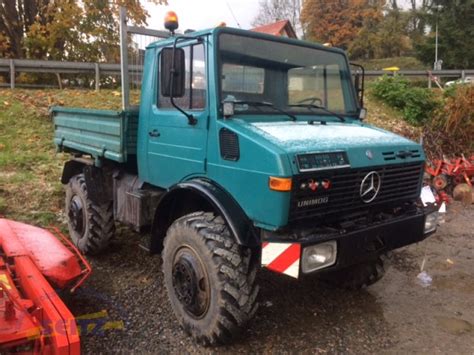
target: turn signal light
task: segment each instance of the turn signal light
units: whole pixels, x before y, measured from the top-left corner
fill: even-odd
[[[173,33],[179,26],[178,22],[178,18],[175,12],[171,11],[170,11],[166,13],[164,23],[166,29]]]
[[[271,190],[280,191],[291,191],[292,185],[292,180],[293,179],[289,178],[270,177],[269,180],[269,187]]]

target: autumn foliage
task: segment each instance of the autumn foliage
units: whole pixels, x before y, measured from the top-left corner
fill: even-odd
[[[118,24],[118,14],[120,6],[126,6],[129,20],[136,25],[145,25],[148,14],[139,0],[84,0],[80,1],[70,0],[0,0],[0,57],[82,61],[118,61],[118,45],[119,41]],[[155,3],[166,3],[166,0],[148,0]]]
[[[321,42],[330,44],[344,49],[348,49],[350,45],[358,35],[361,29],[365,26],[369,28],[378,24],[383,18],[383,13],[382,11],[385,1],[377,0],[338,0],[334,1],[314,0],[306,0],[304,4],[301,19],[306,28],[307,36],[311,39]]]

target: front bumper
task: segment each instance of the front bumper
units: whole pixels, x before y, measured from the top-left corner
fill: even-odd
[[[301,275],[301,259],[305,248],[314,245],[335,240],[337,247],[336,261],[330,266],[314,271],[319,272],[332,271],[375,259],[382,254],[395,249],[421,241],[433,234],[435,230],[425,233],[425,220],[427,215],[434,211],[426,209],[418,209],[416,213],[392,218],[390,220],[372,224],[350,231],[339,229],[321,229],[292,231],[291,233],[262,231],[262,240],[264,248],[262,250],[262,265],[271,268],[271,260],[265,253],[265,245],[283,243],[299,246],[298,271],[297,275]],[[297,277],[294,271],[292,276]],[[293,264],[293,269],[297,268]]]

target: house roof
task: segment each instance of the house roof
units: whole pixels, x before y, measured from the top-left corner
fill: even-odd
[[[296,33],[293,28],[289,20],[281,20],[279,21],[265,25],[256,27],[250,30],[257,32],[269,34],[279,36],[283,30],[285,30],[289,38],[297,38]]]

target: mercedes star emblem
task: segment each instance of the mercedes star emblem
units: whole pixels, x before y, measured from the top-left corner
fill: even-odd
[[[360,188],[360,195],[363,202],[368,203],[372,202],[377,196],[381,186],[381,178],[379,174],[375,171],[371,171],[364,177],[361,183]]]

